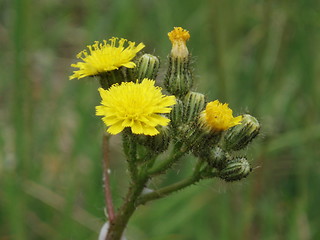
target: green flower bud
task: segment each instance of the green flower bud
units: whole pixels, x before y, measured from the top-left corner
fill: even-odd
[[[223,168],[230,157],[229,156],[224,150],[217,146],[202,152],[203,156],[200,157],[202,157],[207,161],[209,165],[213,167],[221,170]]]
[[[127,81],[126,74],[123,72],[125,71],[123,67],[119,67],[121,68],[115,70],[106,72],[99,74],[100,80],[100,84],[102,88],[106,90],[110,88],[112,85],[118,83],[119,85],[122,81],[123,82]]]
[[[184,105],[182,101],[178,99],[175,100],[177,101],[176,103],[172,108],[172,110],[169,115],[170,120],[170,125],[172,129],[177,130],[183,123],[183,117]]]
[[[134,75],[135,79],[141,80],[145,78],[152,79],[156,79],[157,74],[160,66],[160,62],[158,58],[157,57],[150,54],[144,54],[138,60],[136,68],[134,68]]]
[[[199,114],[204,108],[206,103],[205,98],[205,97],[203,94],[195,92],[190,92],[184,97],[183,101],[184,105],[183,116],[183,122],[194,122],[198,120]]]
[[[220,166],[223,166],[226,161],[228,157],[227,153],[224,151],[219,147],[215,147],[211,150],[211,154],[212,158],[214,161],[212,162],[215,167],[220,168],[222,167]]]
[[[205,105],[205,97],[203,94],[195,92],[190,92],[181,100],[177,99],[177,103],[174,105],[172,110],[170,114],[171,124],[174,128],[182,127],[180,125],[192,123],[194,126],[194,122],[197,122],[200,113],[203,109]]]
[[[248,176],[252,169],[249,163],[245,157],[241,157],[243,158],[236,158],[226,163],[226,166],[220,171],[219,176],[221,178],[228,182],[240,180]]]
[[[157,127],[157,129],[160,133],[154,136],[142,135],[137,136],[139,137],[138,140],[141,145],[143,145],[148,148],[153,152],[158,154],[167,150],[170,142],[170,138],[168,128],[167,126],[161,126]]]
[[[229,150],[233,150],[235,151],[240,150],[246,147],[258,134],[260,130],[260,125],[256,118],[248,114],[245,114],[241,117],[243,117],[241,124],[235,126],[228,131],[227,131],[225,136],[224,139],[224,148],[229,151]]]
[[[169,38],[172,43],[172,49],[169,58],[169,64],[167,72],[165,78],[165,87],[169,93],[181,98],[187,94],[190,90],[193,84],[193,81],[190,64],[190,55],[186,46],[186,42],[190,37],[189,32],[179,27],[180,28],[176,28],[168,34]]]

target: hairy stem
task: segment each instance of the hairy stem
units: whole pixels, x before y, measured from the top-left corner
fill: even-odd
[[[161,188],[150,193],[145,194],[140,197],[137,201],[138,206],[139,205],[143,205],[147,202],[161,198],[162,198],[175,192],[183,189],[191,185],[196,183],[201,180],[207,178],[211,178],[216,177],[219,173],[210,171],[210,166],[204,166],[204,162],[202,159],[198,159],[198,161],[194,168],[194,170],[193,174],[189,177],[181,181],[165,187]]]
[[[137,144],[136,140],[134,136],[131,132],[127,131],[123,134],[123,145],[124,151],[127,157],[127,160],[128,166],[132,181],[135,182],[137,181],[138,174],[137,163]]]
[[[127,194],[122,205],[119,210],[114,219],[111,223],[105,240],[119,240],[122,236],[126,226],[130,218],[134,212],[137,206],[136,202],[149,178],[145,171],[140,172],[137,166],[137,143],[135,137],[131,132],[128,131],[123,134],[123,145],[126,156],[131,179],[129,189]]]
[[[124,230],[130,218],[138,205],[137,200],[141,193],[148,178],[144,176],[139,182],[131,184],[131,185],[128,192],[124,202],[120,209],[119,210],[113,222],[110,223],[110,227],[107,235],[106,240],[117,240],[121,239]]]
[[[112,195],[110,187],[109,172],[109,150],[108,145],[109,141],[109,137],[108,135],[104,135],[103,138],[103,147],[102,145],[103,151],[103,178],[104,184],[105,198],[105,202],[107,211],[108,219],[110,223],[113,222],[113,221],[115,217],[114,209],[112,199]]]
[[[191,176],[174,184],[161,188],[150,193],[148,193],[142,196],[138,199],[137,204],[141,205],[152,200],[158,199],[166,196],[172,193],[187,187],[201,180],[201,174],[198,173]]]

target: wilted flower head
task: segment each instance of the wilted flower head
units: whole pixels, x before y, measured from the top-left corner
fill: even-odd
[[[189,53],[187,48],[186,45],[186,41],[189,40],[190,36],[189,32],[186,30],[180,27],[175,27],[173,28],[175,29],[168,33],[168,36],[171,42],[172,42],[172,46],[171,55],[177,57],[187,57]]]
[[[155,82],[154,80],[144,79],[141,83],[128,82],[124,82],[120,85],[116,84],[106,90],[99,88],[99,91],[102,99],[101,104],[103,105],[96,107],[96,116],[104,116],[102,119],[107,126],[109,127],[107,131],[111,134],[118,134],[126,127],[130,127],[133,134],[141,134],[153,136],[159,133],[155,126],[159,125],[166,126],[171,121],[160,114],[168,113],[173,109],[169,106],[175,105],[176,101],[174,96],[166,96],[161,93],[161,88],[154,86]]]
[[[73,67],[80,69],[75,71],[73,75],[69,77],[70,80],[75,78],[79,79],[85,77],[98,75],[102,73],[118,69],[118,68],[123,66],[129,68],[135,68],[135,63],[131,61],[136,55],[139,51],[145,47],[145,46],[142,42],[136,46],[134,45],[137,43],[128,41],[122,38],[120,39],[114,37],[108,40],[104,40],[102,44],[97,41],[92,45],[87,46],[90,51],[84,50],[82,51],[76,56],[83,61],[70,65]],[[123,47],[127,41],[128,45],[127,47]]]

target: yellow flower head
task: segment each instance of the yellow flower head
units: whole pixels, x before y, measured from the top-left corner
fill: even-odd
[[[161,88],[154,86],[155,80],[151,80],[144,78],[141,83],[127,82],[122,82],[121,85],[115,84],[106,90],[99,88],[99,91],[102,99],[101,104],[103,105],[96,107],[96,116],[104,116],[102,119],[107,126],[109,127],[107,131],[114,135],[120,133],[126,127],[130,127],[133,134],[138,134],[150,135],[152,136],[158,134],[159,132],[155,127],[158,125],[166,126],[171,121],[160,114],[168,113],[173,109],[169,106],[175,105],[176,101],[174,96],[166,96],[161,93]]]
[[[234,117],[233,117],[232,113],[233,113],[226,103],[224,104],[221,103],[217,100],[208,103],[205,110],[201,113],[200,117],[200,121],[208,128],[213,131],[216,132],[224,131],[236,125],[240,124],[242,120],[242,116]]]
[[[73,75],[69,77],[70,80],[76,78],[80,79],[84,77],[97,75],[107,71],[111,71],[117,69],[122,66],[129,68],[135,68],[135,63],[131,61],[136,55],[139,51],[145,47],[145,46],[142,42],[136,46],[134,45],[137,43],[128,41],[122,38],[120,39],[114,37],[108,40],[104,40],[102,44],[97,41],[92,45],[87,46],[89,50],[89,53],[86,49],[82,51],[76,56],[83,61],[70,65],[73,67],[80,69],[75,71]],[[127,41],[128,45],[127,47],[123,47]]]
[[[171,55],[177,57],[187,57],[189,53],[187,48],[186,45],[186,41],[189,40],[190,36],[189,32],[180,27],[175,27],[173,28],[175,29],[168,33],[169,38],[172,43],[172,46]]]

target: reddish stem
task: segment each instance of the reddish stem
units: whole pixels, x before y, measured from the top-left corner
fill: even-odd
[[[109,174],[109,137],[106,135],[104,135],[103,138],[103,147],[102,145],[103,153],[103,176],[104,186],[105,196],[105,200],[107,211],[108,219],[110,224],[114,221],[115,217],[114,209],[112,201],[112,195],[110,187]]]

